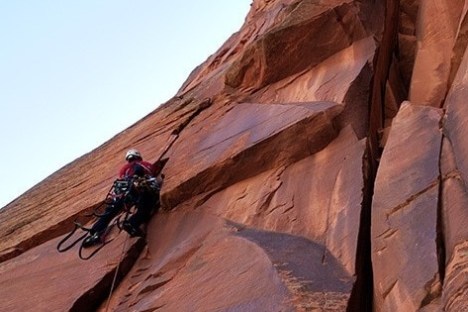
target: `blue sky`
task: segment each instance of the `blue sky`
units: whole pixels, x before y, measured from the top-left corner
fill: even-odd
[[[216,0],[129,1],[111,0],[49,1],[14,1],[0,0],[0,139],[1,147],[0,160],[2,176],[0,187],[0,208],[46,177],[66,164],[103,143],[114,135],[140,119],[173,96],[194,68],[215,52],[228,37],[240,28],[250,7],[251,0],[222,1]]]

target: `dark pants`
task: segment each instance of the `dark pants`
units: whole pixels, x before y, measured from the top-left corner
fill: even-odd
[[[160,205],[159,196],[159,192],[142,192],[142,193],[133,195],[132,197],[137,199],[135,201],[136,211],[127,221],[135,228],[139,228],[141,224],[148,221],[152,215],[158,211]],[[124,199],[118,199],[107,205],[105,212],[97,221],[93,226],[91,230],[91,234],[98,233],[102,233],[107,227],[111,220],[115,217],[121,212],[124,207]]]
[[[148,221],[152,215],[158,211],[160,204],[159,197],[159,193],[147,192],[140,195],[138,201],[136,205],[136,212],[127,220],[134,228],[138,228],[142,224]]]

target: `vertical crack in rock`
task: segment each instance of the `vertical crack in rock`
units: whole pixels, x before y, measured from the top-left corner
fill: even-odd
[[[347,311],[354,311],[371,312],[373,308],[372,305],[373,297],[373,274],[371,256],[371,215],[372,199],[374,191],[374,185],[376,173],[373,169],[370,158],[371,153],[368,145],[366,153],[363,158],[363,177],[364,181],[363,196],[363,200],[361,206],[361,211],[360,224],[358,236],[358,244],[356,252],[355,266],[356,270],[356,282],[351,294]]]
[[[386,83],[388,79],[390,67],[397,40],[399,20],[399,1],[395,0],[389,0],[386,5],[386,13],[385,26],[381,44],[378,50],[374,64],[375,71],[372,83],[372,89],[370,103],[369,130],[369,143],[371,167],[371,171],[375,173],[377,170],[377,162],[380,157],[381,152],[379,146],[379,135],[380,131],[383,127],[383,123],[385,119],[384,100],[385,97]]]
[[[179,135],[196,117],[203,111],[212,105],[212,99],[210,98],[206,98],[200,102],[194,112],[190,114],[188,118],[181,123],[179,124],[177,128],[173,130],[173,134],[175,134]]]
[[[436,240],[437,252],[439,268],[439,275],[440,281],[443,286],[444,282],[445,276],[446,254],[445,241],[444,233],[444,229],[443,210],[444,210],[443,203],[443,190],[445,181],[444,180],[442,170],[442,161],[443,145],[444,135],[442,135],[441,140],[439,158],[439,184],[437,210],[437,236]],[[440,128],[442,132],[443,127],[444,119],[442,117],[440,124]]]
[[[379,133],[383,127],[385,118],[385,92],[391,64],[397,41],[400,9],[400,3],[396,0],[390,0],[386,2],[385,25],[380,47],[378,49],[374,63],[374,76],[371,82],[371,90],[369,102],[369,129],[366,153],[363,160],[363,171],[364,183],[362,207],[356,259],[356,282],[351,295],[347,311],[373,311],[373,272],[371,254],[371,229],[372,201],[378,164],[381,154]]]
[[[96,310],[100,305],[108,299],[109,291],[114,276],[117,268],[112,270],[105,275],[100,282],[86,292],[76,300],[70,310],[73,312]],[[126,251],[125,256],[119,266],[119,270],[117,273],[116,284],[117,286],[131,269],[138,258],[145,245],[144,239],[139,239],[131,248]],[[83,274],[87,274],[85,271]]]

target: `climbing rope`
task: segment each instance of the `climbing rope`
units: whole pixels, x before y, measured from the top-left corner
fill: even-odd
[[[124,242],[123,247],[118,264],[116,268],[110,290],[106,305],[106,307],[105,311],[107,312],[109,308],[111,299],[117,278],[121,262],[123,261],[123,257],[125,252],[128,239],[128,235],[127,234]]]

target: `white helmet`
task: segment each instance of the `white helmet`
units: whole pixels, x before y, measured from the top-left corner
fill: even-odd
[[[137,158],[142,159],[142,157],[139,151],[135,149],[131,149],[127,151],[125,158],[127,161],[133,158]]]

